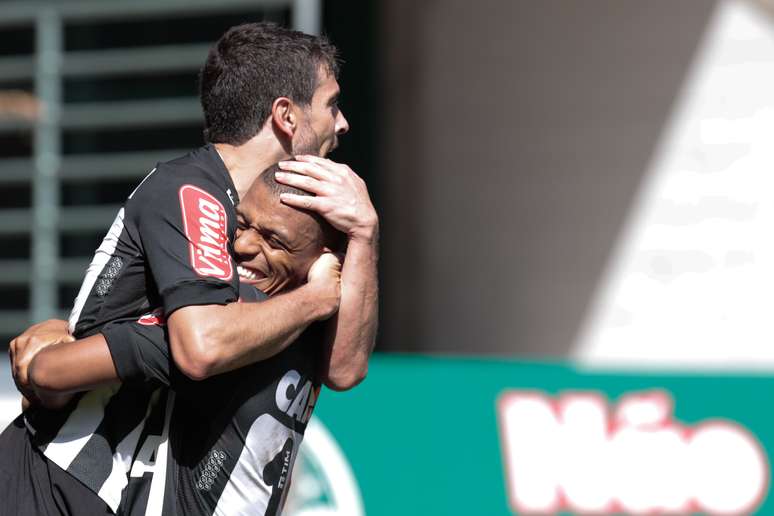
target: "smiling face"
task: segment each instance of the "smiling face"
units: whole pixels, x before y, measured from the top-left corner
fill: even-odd
[[[297,287],[305,282],[309,268],[326,249],[324,245],[325,237],[319,222],[310,214],[281,203],[277,194],[259,177],[253,184],[237,208],[238,226],[234,248],[237,257],[239,275],[242,282],[253,285],[267,294],[271,295]],[[274,173],[270,170],[263,174]]]
[[[338,100],[340,93],[340,88],[335,76],[323,65],[318,72],[318,85],[308,106],[299,107],[299,131],[294,135],[293,148],[293,153],[297,155],[304,154],[311,154],[324,157],[338,146],[338,136],[345,134],[349,129],[349,124],[338,106]]]

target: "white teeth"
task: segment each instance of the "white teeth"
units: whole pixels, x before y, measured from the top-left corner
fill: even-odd
[[[247,269],[239,265],[237,267],[238,274],[242,277],[246,279],[254,280],[256,279],[256,275],[254,272]]]

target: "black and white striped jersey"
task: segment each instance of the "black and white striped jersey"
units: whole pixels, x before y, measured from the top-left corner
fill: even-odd
[[[71,331],[78,338],[96,333],[107,322],[127,318],[137,318],[156,309],[170,313],[181,307],[194,304],[225,304],[237,300],[238,281],[232,247],[236,226],[235,205],[238,201],[237,193],[226,168],[213,146],[208,145],[175,160],[159,164],[136,188],[119,212],[88,268],[70,317]],[[169,398],[150,382],[97,389],[78,397],[63,411],[30,410],[25,415],[35,443],[49,459],[70,473],[100,496],[113,510],[117,510],[138,443],[153,425],[167,425]]]
[[[236,191],[228,172],[213,146],[208,145],[178,159],[158,165],[131,194],[116,218],[90,264],[70,316],[71,331],[78,338],[93,334],[104,323],[121,318],[139,316],[159,306],[168,314],[181,307],[192,304],[222,304],[236,300],[238,279],[232,257],[232,245],[236,227],[235,205],[238,201]]]
[[[131,467],[129,483],[121,503],[120,513],[128,515],[188,515],[193,516],[278,515],[284,503],[295,458],[320,391],[317,369],[321,353],[322,333],[318,325],[311,326],[288,348],[273,357],[238,370],[201,381],[191,381],[171,365],[163,318],[152,316],[141,321],[118,322],[107,325],[103,330],[120,376],[125,385],[165,384],[174,391],[139,443],[139,450]],[[254,300],[255,288],[242,286],[241,293],[244,300]]]

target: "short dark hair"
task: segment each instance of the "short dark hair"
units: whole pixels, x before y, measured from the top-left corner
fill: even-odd
[[[275,177],[275,173],[282,170],[275,164],[264,170],[256,181],[261,181],[269,190],[274,196],[278,197],[283,193],[311,196],[315,196],[312,193],[292,186],[277,182]],[[344,234],[334,228],[321,216],[315,212],[305,211],[312,216],[319,225],[321,229],[323,237],[323,244],[335,252],[344,252],[346,249],[346,239]]]
[[[281,170],[278,164],[274,164],[263,171],[260,175],[260,180],[268,187],[270,192],[277,197],[283,193],[287,193],[301,195],[312,196],[315,195],[305,190],[281,183],[277,182],[275,176],[276,172],[286,172],[286,171]],[[289,173],[296,173],[294,172],[287,172]]]
[[[308,105],[318,85],[319,70],[322,65],[336,78],[339,67],[337,50],[326,38],[284,28],[272,23],[262,22],[240,25],[230,28],[211,49],[199,76],[200,97],[205,119],[204,140],[211,143],[243,144],[259,132],[269,115],[273,101],[279,97],[287,97],[301,105]]]

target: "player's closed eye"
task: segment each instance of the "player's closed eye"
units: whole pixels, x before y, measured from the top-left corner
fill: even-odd
[[[277,238],[274,236],[269,236],[265,239],[273,249],[288,251],[288,249],[286,245]]]

